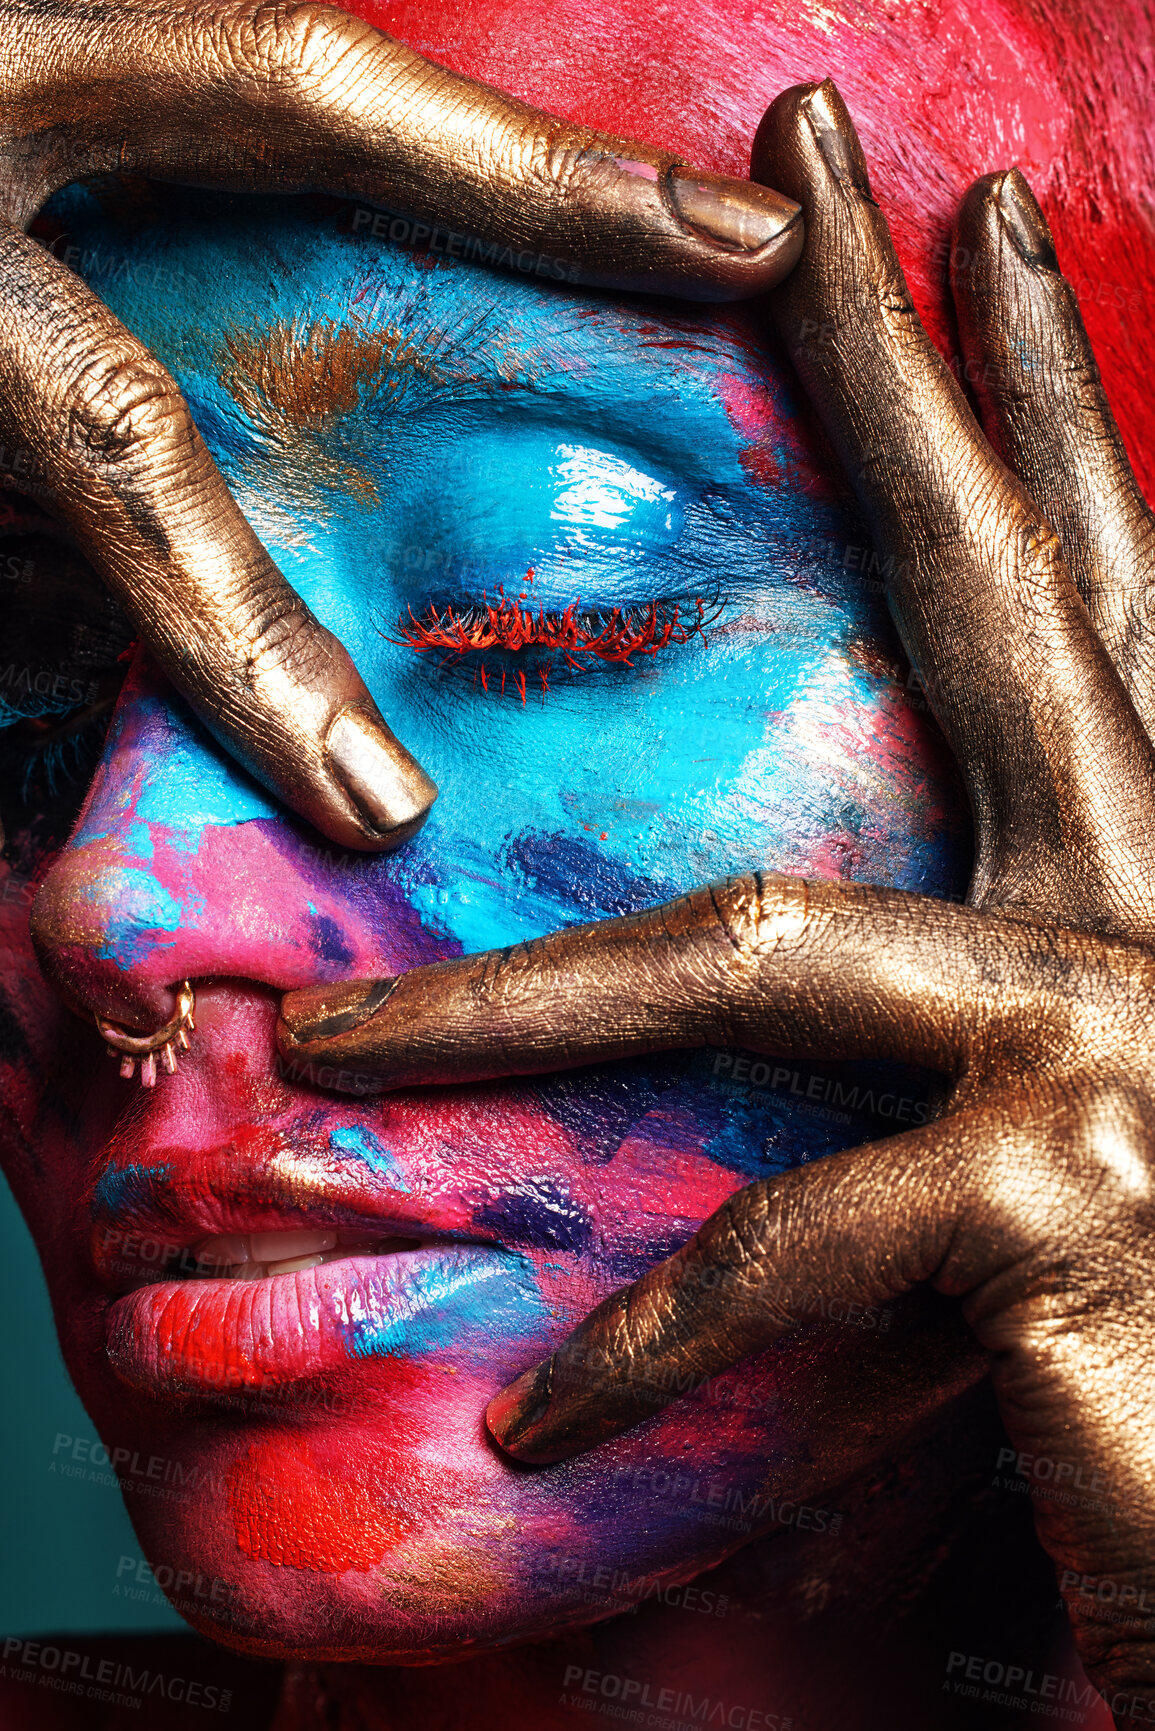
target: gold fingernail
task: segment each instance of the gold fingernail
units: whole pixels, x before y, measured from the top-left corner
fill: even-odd
[[[420,827],[437,796],[437,787],[385,725],[363,709],[348,706],[332,722],[324,745],[330,771],[356,807],[366,825],[379,836],[386,836],[400,844]]]
[[[871,204],[876,203],[872,195],[864,153],[846,106],[833,81],[827,78],[803,100],[803,108],[826,166],[835,180],[847,187],[851,187]]]
[[[783,237],[801,218],[801,207],[791,199],[756,185],[675,168],[666,182],[670,200],[682,225],[737,251],[756,251]]]
[[[524,1373],[491,1400],[486,1411],[486,1424],[495,1441],[506,1451],[516,1454],[534,1428],[545,1417],[551,1402],[554,1372],[553,1356],[533,1369]]]
[[[293,1040],[299,1044],[336,1037],[360,1026],[379,1009],[396,985],[396,978],[343,983],[331,987],[306,990],[288,994],[282,999],[280,1017]]]
[[[1018,169],[1011,169],[1004,176],[997,192],[997,205],[1004,228],[1019,254],[1028,265],[1054,273],[1060,272],[1052,234],[1045,217],[1025,178]]]

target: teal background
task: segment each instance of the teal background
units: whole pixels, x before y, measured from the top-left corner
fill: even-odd
[[[6,1324],[0,1332],[0,1386],[9,1391],[0,1405],[0,1456],[5,1464],[0,1537],[0,1635],[32,1635],[58,1631],[187,1631],[154,1584],[140,1585],[134,1569],[116,1573],[123,1557],[143,1558],[111,1470],[73,1462],[69,1447],[53,1452],[59,1434],[95,1442],[96,1434],[68,1379],[57,1342],[46,1287],[33,1243],[6,1182],[0,1177],[0,1310]],[[81,1476],[62,1476],[59,1468],[71,1464]]]

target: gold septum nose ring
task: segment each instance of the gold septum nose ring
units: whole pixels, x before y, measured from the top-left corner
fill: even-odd
[[[105,1041],[109,1056],[120,1057],[120,1075],[127,1079],[132,1078],[138,1059],[140,1063],[140,1083],[146,1087],[154,1087],[157,1077],[157,1058],[158,1052],[167,1073],[174,1073],[177,1068],[177,1050],[188,1050],[189,1042],[188,1035],[195,1030],[195,994],[190,981],[186,979],[178,986],[176,1010],[172,1018],[152,1034],[136,1034],[96,1014],[96,1025]]]

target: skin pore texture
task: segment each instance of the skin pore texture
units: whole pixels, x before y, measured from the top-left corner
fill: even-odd
[[[224,1584],[197,1624],[250,1650],[410,1662],[526,1638],[605,1614],[606,1581],[689,1578],[759,1530],[791,1522],[755,1499],[805,1451],[806,1353],[768,1355],[595,1456],[538,1474],[510,1467],[484,1443],[479,1413],[502,1382],[550,1348],[597,1299],[665,1254],[741,1183],[925,1115],[927,1078],[856,1067],[757,1072],[736,1053],[631,1063],[554,1080],[348,1102],[274,1066],[276,993],[351,975],[378,975],[659,901],[710,877],[755,865],[958,895],[967,867],[957,783],[896,653],[862,531],[755,313],[633,303],[492,275],[365,220],[357,208],[163,192],[116,207],[107,191],[57,203],[58,246],[170,367],[249,519],[444,792],[423,833],[391,860],[344,856],[282,813],[220,753],[143,660],[133,665],[81,822],[42,885],[36,925],[50,978],[71,1001],[128,1017],[157,985],[198,980],[198,1033],[180,1071],[147,1097],[119,1082],[94,1033],[60,1011],[35,971],[25,896],[5,898],[14,1025],[6,1073],[13,1181],[43,1249],[71,1373],[108,1442],[178,1460],[194,1489],[133,1513],[151,1557]],[[612,62],[562,51],[612,29],[575,9],[543,21],[512,7],[479,20],[425,9],[375,19],[431,54],[586,120],[649,135],[736,172],[764,100],[784,82],[829,69],[858,117],[923,313],[950,353],[939,285],[953,200],[972,174],[1017,159],[1048,207],[1073,280],[1093,208],[1095,276],[1083,310],[1142,478],[1144,409],[1124,362],[1146,301],[1142,234],[1131,235],[1118,154],[1094,164],[1082,104],[1039,17],[928,12],[870,35],[829,13],[751,25],[696,11],[664,42],[642,16],[614,13]],[[602,619],[702,624],[634,665],[495,647],[445,665],[399,640],[410,624],[494,602],[502,589],[555,631],[571,604]],[[349,1246],[432,1241],[224,1287],[189,1274],[189,1251],[216,1235],[333,1227]],[[683,1677],[710,1675],[706,1637],[682,1614]],[[922,91],[912,134],[888,122],[877,91],[902,104]],[[1098,44],[1098,70],[1126,99],[1127,58]],[[817,1532],[841,1535],[812,1481]],[[828,1580],[843,1553],[832,1544],[814,1574]],[[970,1379],[944,1368],[941,1401]],[[869,1457],[848,1440],[842,1476]]]

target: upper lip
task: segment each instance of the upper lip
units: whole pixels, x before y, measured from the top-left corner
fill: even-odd
[[[332,1152],[314,1136],[282,1128],[263,1157],[229,1140],[173,1163],[158,1157],[155,1165],[136,1169],[130,1197],[115,1207],[101,1204],[101,1183],[115,1167],[106,1164],[93,1187],[91,1251],[95,1272],[104,1285],[120,1292],[140,1283],[129,1272],[135,1259],[158,1268],[166,1257],[216,1234],[332,1228],[375,1238],[398,1235],[448,1243],[467,1242],[501,1248],[501,1240],[465,1219],[449,1220],[444,1196],[428,1202],[380,1183],[377,1191],[367,1173],[356,1185],[335,1170]]]

